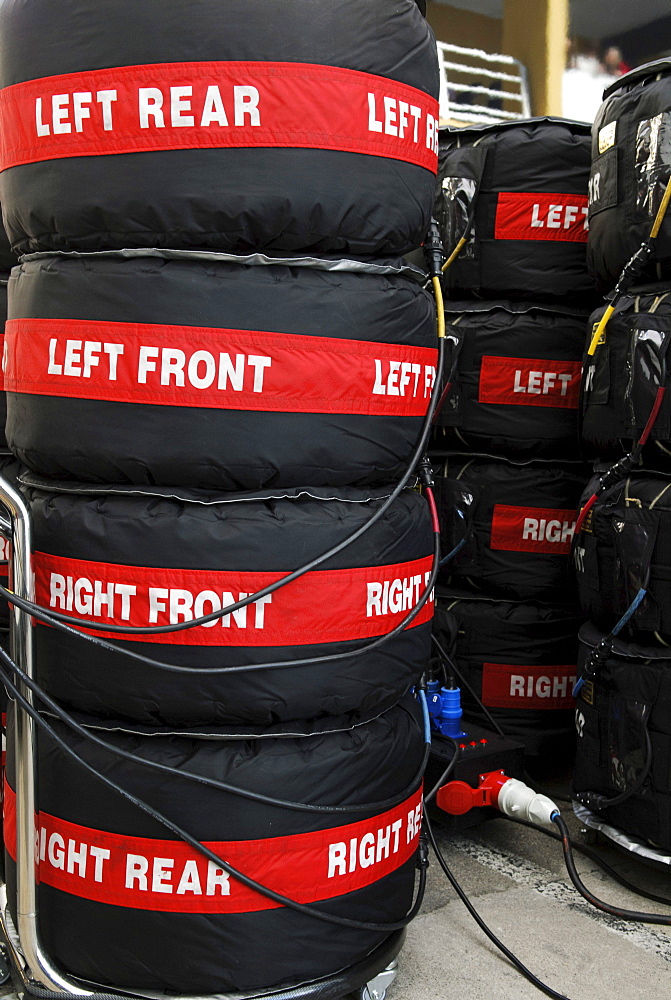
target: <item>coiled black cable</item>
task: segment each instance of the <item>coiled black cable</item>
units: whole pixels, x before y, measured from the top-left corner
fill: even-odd
[[[603,901],[594,895],[582,882],[576,868],[568,829],[564,820],[557,811],[552,818],[560,832],[565,862],[569,876],[574,886],[583,897],[593,906],[612,916],[629,921],[671,926],[671,915],[655,914],[636,911],[618,907]]]
[[[611,879],[632,893],[663,905],[671,906],[671,898],[653,893],[631,882],[613,867],[595,850],[570,838],[569,839],[573,851],[577,851],[587,857],[600,867]],[[561,835],[555,831],[515,817],[501,813],[501,817],[516,825],[525,827],[556,841],[561,841]],[[552,799],[559,799],[557,795],[553,795]]]

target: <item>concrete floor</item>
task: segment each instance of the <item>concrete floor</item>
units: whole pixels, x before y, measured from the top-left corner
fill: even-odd
[[[576,893],[567,876],[560,844],[505,819],[495,819],[458,835],[438,831],[438,841],[449,865],[486,923],[538,978],[572,1000],[660,1000],[671,995],[671,928],[616,920],[593,908]],[[386,1000],[483,1000],[486,996],[500,1000],[530,1000],[543,994],[525,980],[485,937],[454,892],[433,858],[423,911],[409,929],[407,942],[399,961],[399,974]],[[649,912],[671,913],[671,909],[638,897],[612,881],[589,859],[577,854],[577,869],[597,896],[617,905]],[[671,871],[648,866],[600,840],[596,846],[609,863],[634,883],[659,894],[671,896]],[[580,827],[568,803],[558,802],[576,840],[581,840]]]

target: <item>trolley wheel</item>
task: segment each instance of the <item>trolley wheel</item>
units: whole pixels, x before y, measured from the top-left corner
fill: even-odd
[[[367,982],[354,996],[357,1000],[385,1000],[387,990],[391,985],[396,977],[397,973],[398,964],[395,960],[373,979]]]
[[[367,985],[358,992],[357,1000],[385,1000],[387,991],[385,990],[380,991],[374,990],[372,994]]]
[[[11,974],[11,967],[8,952],[5,945],[0,944],[0,987],[9,981]]]

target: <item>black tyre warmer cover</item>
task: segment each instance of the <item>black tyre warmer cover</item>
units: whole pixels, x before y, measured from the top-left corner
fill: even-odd
[[[452,450],[479,451],[485,450],[515,458],[564,458],[575,461],[579,456],[577,426],[581,365],[586,315],[581,310],[508,301],[486,302],[449,302],[445,310],[448,338],[453,353],[446,363],[450,388],[437,421],[440,427],[435,434],[435,443]]]
[[[609,657],[600,660],[597,674],[585,683],[578,694],[576,714],[577,746],[573,783],[575,793],[593,791],[612,798],[626,790],[637,778],[646,762],[645,726],[649,733],[653,751],[650,773],[641,788],[621,804],[603,809],[600,814],[608,822],[630,835],[652,843],[666,850],[671,850],[671,660],[668,649],[634,644],[617,638]],[[591,623],[581,629],[580,662],[581,672],[595,647],[605,637]]]
[[[619,299],[593,356],[585,354],[581,398],[581,434],[585,454],[597,458],[619,458],[630,450],[639,439],[652,413],[658,390],[662,385],[666,391],[642,455],[645,468],[671,469],[671,378],[669,374],[671,331],[671,291],[667,284],[645,287]],[[593,331],[605,312],[604,306],[590,317],[585,350],[589,347]]]
[[[581,465],[563,465],[538,462],[514,464],[486,456],[473,457],[453,456],[446,459],[437,480],[443,552],[448,555],[465,540],[451,560],[442,569],[442,581],[447,583],[450,578],[458,585],[466,584],[490,596],[524,600],[535,599],[552,602],[570,599],[573,584],[569,568],[569,558],[578,502],[587,474]]]
[[[484,296],[547,300],[594,298],[594,286],[586,268],[587,200],[590,159],[589,125],[560,119],[541,118],[440,131],[439,171],[435,213],[439,221],[446,252],[451,253],[463,236],[469,240],[446,273],[446,283],[455,297],[467,292]]]
[[[434,622],[434,632],[447,651],[451,651],[459,671],[506,735],[523,740],[528,754],[542,753],[572,740],[574,700],[572,694],[577,674],[577,632],[584,618],[576,607],[500,601],[439,587]],[[465,684],[461,684],[464,718],[491,729],[491,722]]]
[[[6,233],[4,229],[0,217],[0,277],[5,279],[10,269],[18,263],[18,259],[12,250]]]
[[[3,348],[3,358],[4,356],[4,336],[7,312],[7,304],[8,274],[0,274],[0,342]],[[4,374],[0,367],[0,450],[5,450],[7,446],[5,429],[6,419],[6,395],[4,391]]]
[[[147,247],[296,248],[346,249],[354,253],[403,252],[421,244],[431,216],[438,152],[438,66],[434,35],[413,0],[281,0],[228,0],[224,5],[206,0],[109,0],[103,7],[95,0],[11,0],[3,5],[0,21],[0,127],[6,142],[0,185],[6,227],[15,250]]]
[[[584,611],[599,627],[608,630],[615,626],[643,588],[646,595],[632,616],[623,636],[629,632],[635,637],[650,641],[654,632],[671,637],[671,478],[649,475],[641,472],[603,492],[594,504],[574,542],[573,557],[577,579],[579,600]],[[599,485],[596,477],[586,486],[581,503],[585,503]]]
[[[261,489],[271,486],[387,483],[401,477],[419,438],[436,371],[435,305],[421,284],[426,275],[396,260],[367,265],[353,261],[298,259],[297,265],[258,258],[217,261],[87,255],[69,259],[47,257],[16,267],[10,282],[11,313],[6,340],[10,446],[31,468],[46,475],[112,483],[153,483],[231,489]]]
[[[369,654],[355,652],[399,624],[421,596],[432,566],[433,540],[428,506],[422,496],[408,489],[361,539],[310,573],[244,609],[192,629],[155,636],[108,636],[121,648],[119,654],[97,649],[86,641],[39,624],[34,633],[37,678],[54,697],[79,710],[155,725],[243,724],[267,727],[278,722],[336,716],[349,725],[385,710],[407,691],[424,669],[429,653],[432,602],[428,602],[405,631]],[[138,626],[165,625],[200,617],[254,593],[348,538],[374,514],[390,491],[296,490],[247,496],[119,487],[117,491],[42,481],[42,488],[26,490],[33,521],[37,603],[78,618]],[[352,653],[339,661],[226,674],[172,673],[134,661],[123,654],[124,649],[184,667],[214,668]]]
[[[91,776],[39,733],[40,933],[47,952],[66,971],[103,985],[195,993],[219,993],[317,979],[355,963],[385,940],[385,932],[338,927],[275,904],[218,869],[159,823]],[[411,696],[398,706],[364,726],[300,739],[194,740],[157,733],[150,737],[99,728],[95,734],[118,747],[150,760],[262,794],[298,802],[345,807],[342,813],[306,813],[257,802],[116,758],[49,719],[69,746],[112,780],[146,802],[254,879],[293,899],[342,917],[381,923],[402,920],[412,904],[422,793],[416,780],[424,752],[421,713]],[[14,898],[14,768],[11,751],[8,762],[7,859],[9,895]],[[390,800],[391,808],[347,812],[347,807]]]
[[[664,193],[671,165],[669,138],[671,134],[671,61],[665,59],[638,67],[615,81],[604,91],[604,101],[597,113],[592,130],[592,161],[590,185],[588,265],[604,293],[612,290],[624,267],[649,234]],[[654,247],[651,263],[647,270],[650,280],[671,274],[671,214],[667,213]]]

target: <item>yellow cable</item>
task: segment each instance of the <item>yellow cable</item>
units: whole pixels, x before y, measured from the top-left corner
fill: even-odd
[[[668,182],[659,208],[650,233],[651,238],[656,238],[660,229],[671,199],[671,176]]]
[[[444,339],[446,330],[445,325],[444,305],[441,285],[439,277],[433,275],[432,282],[436,305],[437,321],[437,335],[439,339]]]
[[[462,237],[449,257],[442,267],[442,271],[445,272],[450,267],[461,251],[463,247],[467,242],[467,237]]]
[[[671,177],[670,177],[652,227],[650,233],[649,239],[656,239],[658,235],[671,200]],[[592,337],[588,350],[588,356],[593,356],[609,321],[615,310],[616,300],[608,306]]]
[[[588,350],[588,356],[594,356],[597,346],[608,323],[615,310],[615,306],[611,303],[606,309],[592,337]]]

